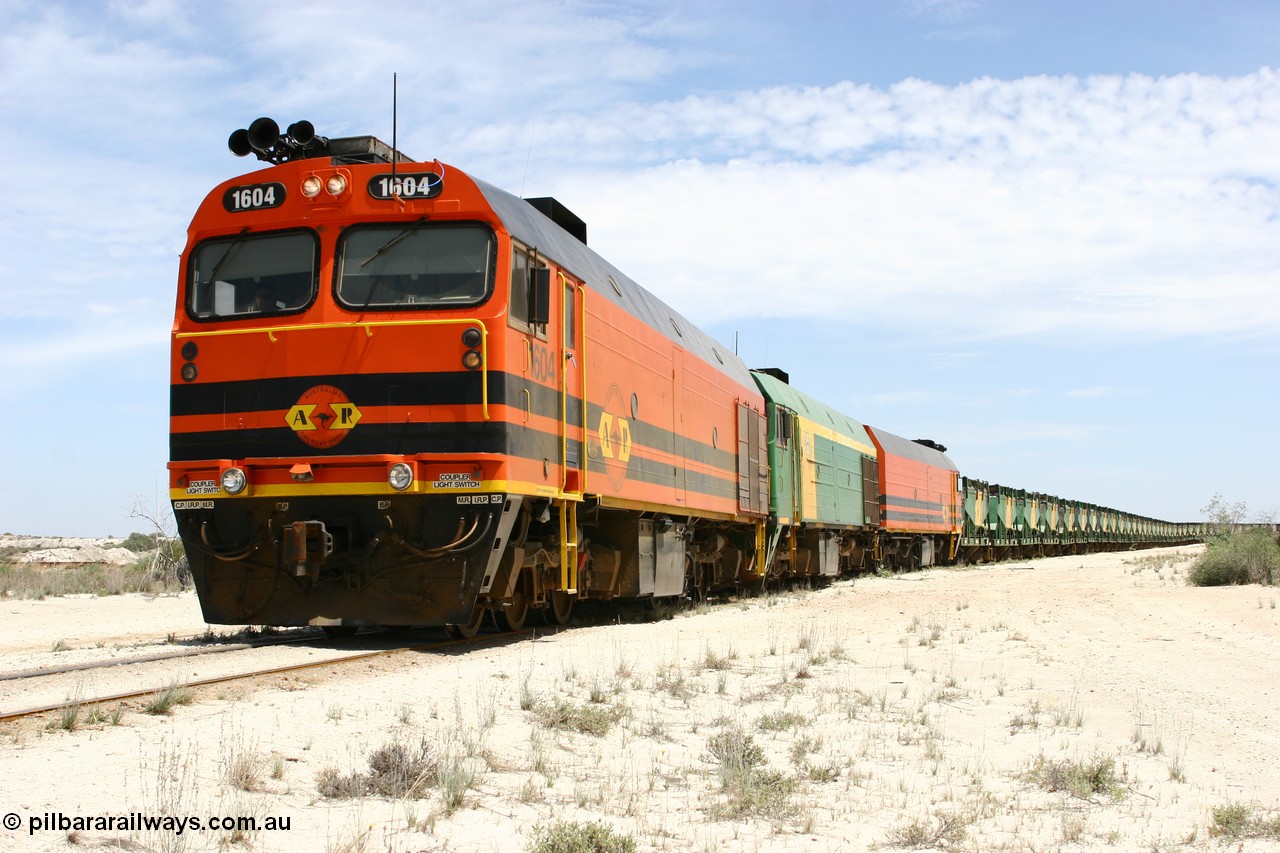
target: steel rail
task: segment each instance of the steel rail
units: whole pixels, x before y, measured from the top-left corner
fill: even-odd
[[[257,643],[242,643],[211,644],[206,648],[189,648],[184,650],[146,655],[124,659],[116,659],[48,668],[40,668],[0,674],[0,682],[26,679],[137,664],[156,662],[205,655],[267,647],[317,642],[331,638],[307,636],[309,637],[293,637]]]
[[[465,645],[498,644],[535,633],[534,629],[523,630],[480,636],[468,639],[454,639],[366,652],[340,657],[270,668],[237,674],[218,676],[184,682],[177,686],[192,688],[207,686],[234,681],[299,671],[332,665],[337,665],[412,651],[421,651]],[[22,718],[60,711],[70,706],[89,707],[155,695],[174,685],[145,689],[18,710],[0,712],[0,723]]]

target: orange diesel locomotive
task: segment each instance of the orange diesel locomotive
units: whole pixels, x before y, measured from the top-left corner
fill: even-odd
[[[340,632],[362,625],[444,625],[469,636],[491,612],[503,628],[519,628],[532,608],[563,624],[576,598],[673,597],[761,577],[768,507],[764,401],[744,363],[586,247],[586,226],[552,199],[520,199],[444,164],[411,162],[372,136],[325,140],[303,121],[283,132],[267,118],[230,137],[235,154],[255,154],[271,166],[225,183],[205,197],[188,231],[172,336],[169,490],[206,621],[225,624],[321,625]]]

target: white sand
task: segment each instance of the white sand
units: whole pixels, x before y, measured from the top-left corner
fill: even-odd
[[[0,727],[0,815],[17,814],[20,830],[0,829],[0,850],[142,850],[215,850],[228,838],[217,832],[42,831],[27,835],[31,818],[123,815],[287,817],[290,830],[252,832],[231,849],[263,851],[514,851],[528,848],[533,829],[560,819],[606,822],[645,850],[862,850],[885,846],[917,829],[958,850],[1216,850],[1211,807],[1246,803],[1264,814],[1280,805],[1280,590],[1256,587],[1198,589],[1185,586],[1186,561],[1156,569],[1151,559],[1169,549],[844,581],[818,592],[731,602],[654,623],[581,628],[463,654],[422,653],[203,691],[195,703],[158,718],[129,709],[118,726],[90,725],[69,733],[32,721]],[[204,628],[193,596],[0,602],[0,646],[7,671],[86,658],[122,642],[201,634]],[[437,786],[421,799],[325,800],[316,789],[321,770],[366,771],[369,753],[391,741],[428,748],[476,778],[451,812]],[[754,777],[772,798],[725,791],[708,744],[735,724],[752,737],[767,762]],[[1025,774],[1038,757],[1044,765],[1112,760],[1123,795],[1092,794],[1087,800],[1045,789]],[[621,715],[603,736],[547,727],[538,711],[558,701],[568,708]],[[253,792],[229,784],[231,767],[244,759],[259,772]],[[1276,840],[1244,840],[1230,850],[1280,850]],[[187,662],[172,665],[172,678],[190,677]]]

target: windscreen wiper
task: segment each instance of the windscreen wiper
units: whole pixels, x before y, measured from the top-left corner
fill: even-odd
[[[237,247],[249,232],[249,227],[244,227],[228,246],[222,257],[218,261],[210,272],[206,281],[211,282],[216,280],[217,275],[225,265]]]
[[[360,269],[362,269],[399,243],[415,230],[427,221],[427,217],[423,216],[405,229],[382,245],[368,258],[360,265]]]

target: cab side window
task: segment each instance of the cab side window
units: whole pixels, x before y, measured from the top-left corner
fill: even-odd
[[[546,328],[545,324],[531,322],[533,303],[533,270],[538,266],[533,259],[533,253],[525,247],[512,242],[512,259],[510,280],[509,325],[546,340]]]
[[[563,335],[565,347],[574,350],[577,346],[577,323],[575,289],[573,285],[566,284],[563,291],[563,310],[564,314],[563,327]]]

